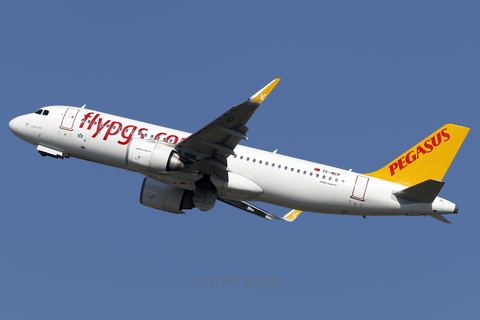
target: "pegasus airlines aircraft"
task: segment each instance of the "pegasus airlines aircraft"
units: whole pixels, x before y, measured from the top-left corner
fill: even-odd
[[[302,211],[359,216],[430,216],[444,222],[450,222],[441,215],[459,212],[456,204],[437,196],[444,185],[442,179],[470,129],[452,124],[446,124],[378,171],[362,174],[240,145],[240,140],[247,140],[247,122],[267,96],[281,79],[275,79],[244,102],[232,108],[193,134],[88,109],[68,106],[48,106],[29,114],[17,117],[10,121],[9,128],[19,138],[35,146],[41,155],[64,159],[74,157],[137,172],[145,176],[140,193],[140,204],[156,209],[178,214],[195,207],[203,211],[213,210],[217,200],[245,211],[270,220],[274,218],[290,222],[295,220]],[[255,200],[293,209],[284,216],[277,216],[252,204]]]

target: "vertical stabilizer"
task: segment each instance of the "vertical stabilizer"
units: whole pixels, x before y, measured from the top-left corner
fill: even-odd
[[[446,124],[435,132],[381,169],[366,175],[389,181],[400,183],[406,186],[410,186],[415,185],[430,179],[441,181],[449,167],[458,150],[469,132],[469,128],[451,124]]]

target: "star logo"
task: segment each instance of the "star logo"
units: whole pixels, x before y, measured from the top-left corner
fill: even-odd
[[[80,133],[76,136],[79,138],[83,138],[83,134],[81,133]]]

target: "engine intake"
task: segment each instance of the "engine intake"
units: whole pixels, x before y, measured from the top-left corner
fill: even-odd
[[[126,153],[126,163],[129,168],[152,173],[156,173],[168,171],[176,171],[184,167],[184,165],[178,156],[173,150],[173,147],[166,145],[160,141],[154,140],[132,139],[131,140],[128,145]]]
[[[173,213],[182,214],[184,209],[191,209],[194,207],[193,198],[193,192],[191,191],[168,185],[149,178],[145,178],[142,185],[140,197],[140,204],[156,209]]]

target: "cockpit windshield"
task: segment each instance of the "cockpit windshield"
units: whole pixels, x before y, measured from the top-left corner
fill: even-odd
[[[46,117],[49,113],[49,110],[46,110],[40,109],[36,111],[35,110],[34,114],[45,115]]]

